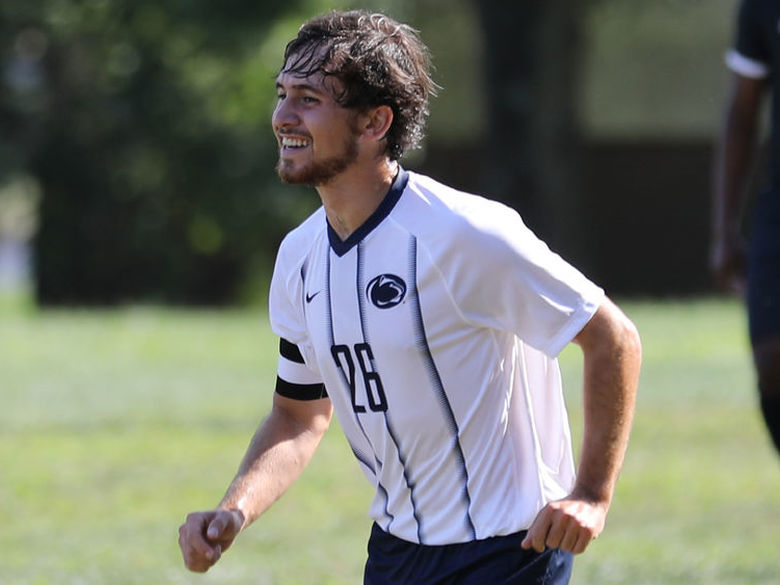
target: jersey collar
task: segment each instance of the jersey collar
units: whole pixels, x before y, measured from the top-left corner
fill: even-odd
[[[341,240],[335,231],[326,220],[329,241],[332,249],[339,256],[343,256],[353,247],[361,241],[389,215],[400,198],[408,182],[408,172],[399,166],[399,170],[395,179],[389,191],[373,214],[356,230],[345,240]]]

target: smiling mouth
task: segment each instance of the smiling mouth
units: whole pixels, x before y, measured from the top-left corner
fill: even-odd
[[[293,150],[308,147],[311,141],[309,139],[292,137],[287,136],[283,136],[280,140],[281,147],[284,149],[289,149]]]

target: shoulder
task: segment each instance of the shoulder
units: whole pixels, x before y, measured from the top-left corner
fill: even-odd
[[[416,236],[421,248],[425,250],[433,262],[445,271],[453,267],[468,265],[470,270],[488,273],[504,270],[509,266],[546,263],[551,253],[547,245],[528,228],[516,210],[500,202],[478,195],[462,192],[420,175],[411,175],[406,193],[402,199],[406,207],[402,214],[405,227]]]
[[[304,291],[304,282],[314,248],[321,239],[325,226],[324,210],[320,208],[285,236],[278,250],[269,292],[269,315],[272,328],[276,334],[296,344],[304,335],[304,330],[301,324],[301,307]]]
[[[737,19],[756,19],[762,17],[768,17],[779,12],[776,0],[741,0],[736,7]]]
[[[780,56],[780,3],[773,0],[742,0],[737,8],[735,39],[732,47],[726,52],[725,61],[728,68],[735,73],[744,78],[761,80],[769,77]]]
[[[475,237],[481,234],[489,234],[508,221],[513,222],[521,222],[519,214],[507,205],[480,195],[465,192],[446,185],[424,175],[409,172],[410,177],[407,187],[409,197],[404,198],[404,203],[407,207],[407,218],[420,225],[420,232],[443,230],[453,235],[467,235]]]
[[[764,49],[769,51],[771,46],[776,46],[780,22],[780,4],[774,0],[743,0],[737,7],[736,25],[737,33],[737,50],[743,49],[752,50],[754,44],[762,44]],[[747,57],[753,57],[749,53]]]
[[[471,209],[480,208],[508,208],[503,204],[480,195],[466,192],[447,185],[425,175],[414,172],[409,172],[409,179],[407,188],[432,205],[440,205],[455,213],[462,213]]]

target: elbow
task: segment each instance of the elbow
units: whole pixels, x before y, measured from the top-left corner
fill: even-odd
[[[585,354],[602,364],[610,363],[619,365],[622,369],[630,371],[638,377],[638,373],[642,357],[642,346],[641,339],[637,326],[613,302],[607,299],[597,312],[589,323],[575,340],[582,348]]]
[[[639,332],[635,324],[623,314],[614,336],[613,357],[620,372],[621,385],[630,396],[635,396],[638,389],[642,358],[642,344]]]
[[[624,352],[632,356],[636,360],[638,364],[641,363],[642,355],[642,346],[641,337],[635,324],[627,317],[623,314],[623,322],[621,326],[621,330],[619,336],[619,342]]]
[[[642,343],[640,334],[638,329],[632,320],[627,317],[621,310],[615,307],[614,316],[610,329],[611,347],[611,352],[613,359],[617,358],[629,371],[633,371],[637,379],[642,359]]]

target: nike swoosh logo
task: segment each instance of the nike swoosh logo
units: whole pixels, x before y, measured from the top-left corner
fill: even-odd
[[[305,297],[306,299],[306,304],[311,303],[311,301],[322,291],[318,291],[309,296],[308,292]]]

